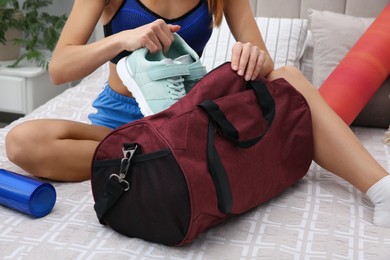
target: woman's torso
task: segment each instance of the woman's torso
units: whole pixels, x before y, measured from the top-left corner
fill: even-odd
[[[117,33],[124,30],[136,28],[145,24],[152,22],[157,19],[163,19],[168,23],[182,25],[179,33],[184,40],[200,55],[211,34],[211,26],[212,18],[207,8],[207,1],[199,0],[142,0],[111,0],[107,7],[106,7],[102,16],[102,20],[106,36]],[[115,63],[122,57],[131,54],[127,52],[123,52],[116,57],[110,63],[110,73],[108,82],[115,91],[126,96],[132,96],[123,85],[116,72],[116,67]]]

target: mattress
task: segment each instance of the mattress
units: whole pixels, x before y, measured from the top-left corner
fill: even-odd
[[[176,248],[150,243],[139,239],[125,237],[98,223],[93,207],[94,203],[92,196],[90,182],[71,183],[51,182],[57,191],[57,201],[51,213],[45,217],[36,219],[10,209],[0,206],[0,255],[2,259],[149,259],[390,259],[390,230],[374,226],[372,222],[373,206],[365,195],[353,188],[350,184],[313,163],[304,178],[279,196],[249,212],[234,218],[225,223],[206,232],[191,244],[180,248]],[[21,122],[38,118],[59,118],[87,122],[87,114],[92,111],[90,104],[99,91],[107,76],[107,65],[97,70],[75,87],[67,90],[30,114],[0,130],[0,167],[23,174],[27,174],[7,160],[4,147],[4,140],[8,130]],[[364,145],[383,167],[390,171],[390,147],[383,143],[385,129],[352,128]]]
[[[93,208],[94,203],[89,181],[74,183],[52,182],[57,192],[57,201],[51,213],[42,218],[36,219],[0,205],[0,259],[173,259],[177,260],[252,259],[390,259],[390,229],[375,226],[372,222],[373,206],[369,199],[347,182],[312,163],[305,177],[280,195],[252,210],[205,232],[192,243],[183,247],[169,247],[144,241],[140,239],[126,237],[99,223]],[[8,161],[5,151],[5,137],[10,128],[25,121],[40,118],[58,118],[83,122],[88,122],[87,115],[92,112],[91,103],[101,90],[108,76],[108,67],[106,63],[79,83],[19,120],[0,130],[0,168],[27,175],[29,174]],[[390,147],[383,143],[386,129],[353,127],[353,130],[366,148],[384,168],[390,171]],[[232,43],[225,24],[213,36],[201,60],[209,70],[225,60]],[[289,32],[302,36],[307,20],[283,20],[276,27]],[[298,41],[290,54],[297,54],[291,59],[279,59],[281,65],[294,64],[301,54],[299,49],[302,44]],[[260,19],[256,20],[266,28],[271,28],[275,20]],[[280,35],[269,35],[266,40],[273,44]],[[274,58],[278,57],[276,50],[282,48],[275,48]]]

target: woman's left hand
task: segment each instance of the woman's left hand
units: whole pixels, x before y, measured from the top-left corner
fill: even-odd
[[[258,47],[249,42],[247,43],[236,42],[232,50],[232,58],[231,65],[233,70],[238,72],[237,74],[244,77],[246,81],[255,80],[260,73],[266,60],[266,56],[265,52]]]

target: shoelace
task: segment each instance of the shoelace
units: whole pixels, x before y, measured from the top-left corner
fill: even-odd
[[[175,78],[171,78],[167,79],[168,84],[167,85],[170,90],[169,91],[169,92],[171,96],[170,98],[174,100],[178,100],[183,97],[184,97],[186,93],[185,91],[184,84],[183,85],[184,80],[183,77],[173,77]]]

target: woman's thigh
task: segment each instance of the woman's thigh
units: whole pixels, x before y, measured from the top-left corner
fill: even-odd
[[[14,142],[23,141],[24,144],[40,142],[46,142],[61,139],[88,140],[101,141],[111,130],[105,127],[92,125],[74,121],[57,119],[38,119],[36,120],[30,120],[17,125],[10,130],[7,136],[6,143],[9,144]]]

